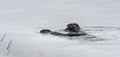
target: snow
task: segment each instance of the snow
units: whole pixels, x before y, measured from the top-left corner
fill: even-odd
[[[120,41],[120,27],[119,23],[120,13],[120,1],[118,0],[0,0],[0,41],[5,33],[6,35],[3,41],[1,42],[0,43],[0,57],[119,57],[120,55],[120,45],[119,47]],[[73,37],[73,40],[71,40],[67,37],[61,37],[50,35],[43,35],[39,33],[38,32],[42,29],[46,28],[57,31],[57,30],[65,28],[68,23],[74,23],[74,22],[79,24],[83,29],[84,30],[90,34],[93,35],[97,36],[97,39],[93,39],[93,40],[104,39],[101,41],[92,41],[81,39],[83,37]],[[10,51],[7,56],[8,49],[7,51],[7,49],[8,45],[11,40],[12,42],[9,49],[10,49]]]

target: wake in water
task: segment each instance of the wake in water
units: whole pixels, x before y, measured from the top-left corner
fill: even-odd
[[[87,27],[83,27],[83,32],[84,30],[87,34],[88,35],[76,36],[72,37],[64,36],[57,36],[64,39],[75,40],[79,41],[83,40],[92,42],[101,41],[105,41],[114,40],[118,40],[120,36],[119,37],[120,29],[119,27],[111,27],[97,26],[85,26]],[[62,30],[58,30],[57,32],[66,33],[66,32]]]
[[[104,41],[111,40],[119,40],[120,34],[119,36],[120,30],[120,28],[118,27],[112,27],[98,26],[90,26],[92,27],[88,26],[90,27],[84,27],[84,30],[88,33],[93,35],[97,37],[96,39],[104,39],[101,41],[106,40]]]

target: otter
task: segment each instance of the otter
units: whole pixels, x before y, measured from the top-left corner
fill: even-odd
[[[45,34],[50,34],[60,36],[67,36],[71,37],[76,36],[83,36],[88,34],[84,33],[72,33],[66,34],[58,32],[54,32],[48,29],[44,29],[39,32]]]
[[[66,32],[68,32],[68,34],[57,32],[52,31],[48,29],[43,29],[39,32],[45,34],[50,34],[60,36],[67,36],[71,37],[76,36],[83,36],[88,34],[83,31],[81,31],[81,29],[77,23],[71,23],[69,24],[68,24],[66,29],[63,30]]]
[[[71,23],[69,24],[68,24],[66,29],[63,29],[67,32],[76,32],[76,33],[80,32],[80,28],[81,29],[77,23]]]

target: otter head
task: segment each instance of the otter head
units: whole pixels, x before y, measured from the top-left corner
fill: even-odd
[[[78,24],[76,23],[72,23],[68,24],[66,29],[65,30],[69,32],[79,32],[80,30],[80,28]]]
[[[47,34],[51,32],[52,31],[48,29],[44,29],[39,32],[42,33]]]

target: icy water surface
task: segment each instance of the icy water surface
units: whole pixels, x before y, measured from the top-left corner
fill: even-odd
[[[98,38],[91,38],[87,37],[88,38],[90,39],[86,39],[86,37],[87,36],[73,37],[64,37],[49,35],[43,35],[39,33],[36,33],[34,30],[34,33],[30,34],[32,33],[16,33],[18,32],[11,33],[9,32],[5,38],[3,42],[1,42],[0,51],[1,51],[1,55],[6,56],[7,56],[7,52],[6,47],[7,47],[10,40],[12,40],[13,41],[10,48],[10,52],[8,56],[13,57],[28,57],[26,56],[33,57],[62,57],[60,56],[69,57],[77,57],[81,56],[86,57],[92,56],[93,57],[99,56],[97,57],[105,57],[107,56],[114,57],[113,55],[120,57],[119,56],[119,52],[120,48],[119,50],[120,45],[119,47],[120,41],[119,39],[120,35],[119,37],[120,30],[119,32],[119,27],[98,27],[94,26],[96,27],[83,27],[83,31],[84,30],[91,35],[93,35],[97,37]],[[1,33],[1,37],[2,35],[4,33]]]
[[[0,47],[0,57],[120,57],[120,42],[119,37],[120,39],[120,33],[119,29],[120,25],[120,1],[118,0],[0,0]],[[37,33],[35,32],[37,32],[41,29],[47,28],[51,30],[57,30],[65,28],[68,23],[77,23],[83,28],[84,32],[85,30],[88,34],[96,36],[98,38],[92,38],[85,40],[86,36],[80,37],[62,37],[50,35],[44,35]],[[3,36],[6,32],[6,35],[4,39],[2,41]],[[8,47],[10,42],[11,42],[10,47]]]

